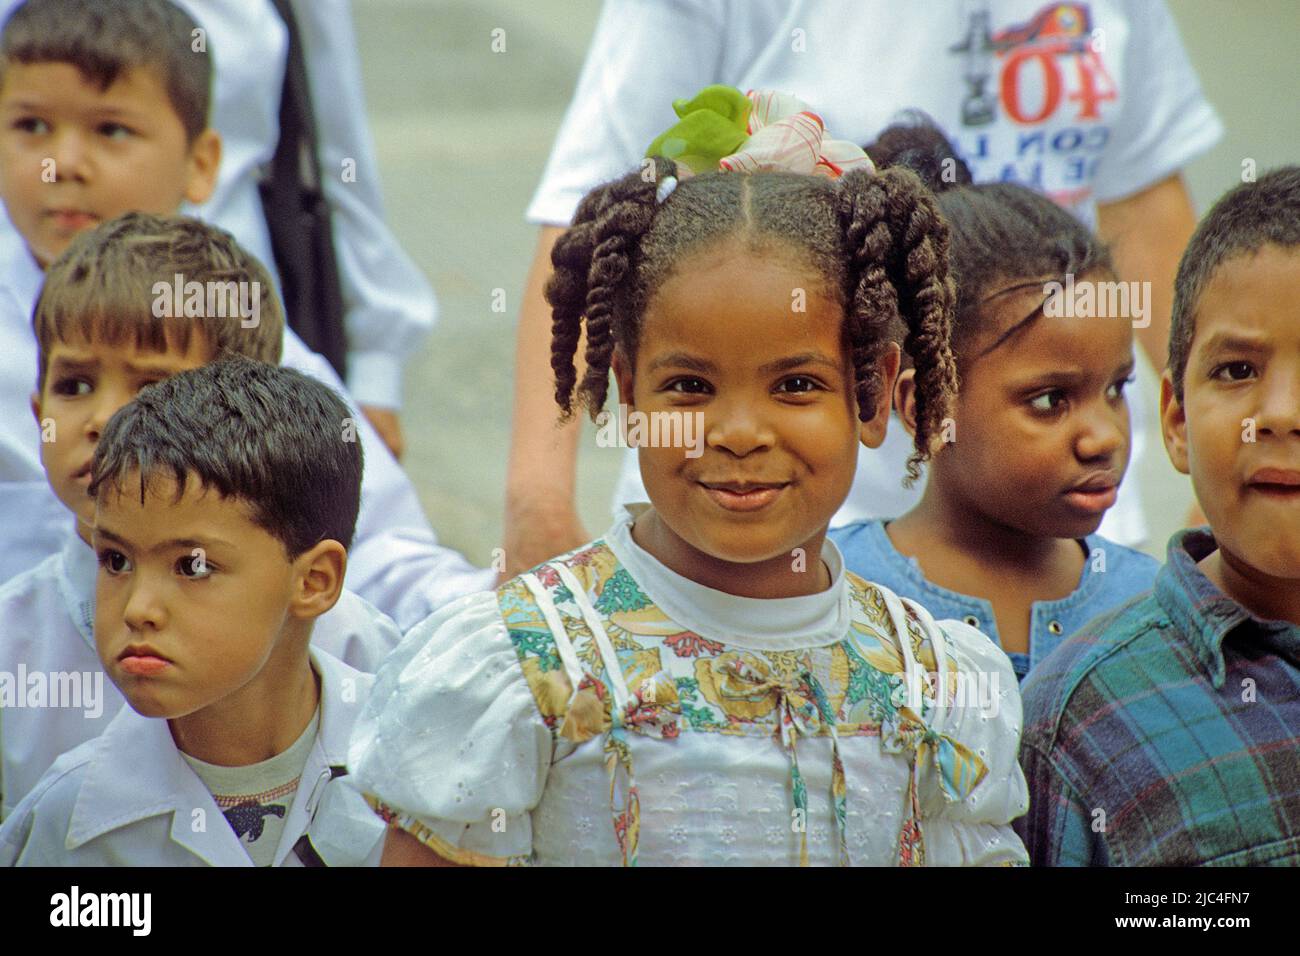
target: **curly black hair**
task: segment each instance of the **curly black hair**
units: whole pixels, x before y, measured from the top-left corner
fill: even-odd
[[[928,188],[909,169],[853,170],[837,180],[782,172],[708,173],[683,179],[665,202],[656,200],[660,184],[679,173],[673,161],[656,157],[638,171],[594,189],[581,201],[570,228],[557,240],[552,253],[553,273],[544,291],[553,314],[551,363],[555,376],[555,398],[565,420],[573,415],[575,397],[594,420],[606,402],[610,363],[616,344],[634,362],[641,323],[649,300],[687,255],[705,245],[738,238],[756,250],[776,248],[800,257],[824,279],[826,292],[845,308],[844,341],[853,361],[860,419],[870,421],[885,383],[877,364],[891,343],[900,339],[917,370],[917,427],[907,480],[915,480],[947,416],[957,388],[957,373],[949,342],[956,291],[949,275],[947,227]],[[587,337],[585,375],[579,384],[573,362],[585,317]]]

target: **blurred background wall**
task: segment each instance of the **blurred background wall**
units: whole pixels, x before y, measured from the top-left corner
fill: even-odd
[[[432,281],[440,301],[441,317],[428,347],[411,361],[406,387],[407,467],[442,540],[484,565],[500,539],[512,389],[513,335],[520,295],[537,234],[522,218],[573,88],[601,3],[593,0],[353,0],[371,125],[375,137],[389,219],[398,238]],[[1188,167],[1187,176],[1199,213],[1241,178],[1243,159],[1254,159],[1260,172],[1275,165],[1300,162],[1300,0],[1168,0],[1188,53],[1228,130],[1220,145]],[[1139,474],[1152,531],[1148,551],[1163,558],[1164,542],[1186,512],[1191,490],[1155,446]],[[609,524],[609,502],[622,451],[597,448],[589,422],[579,464],[580,509],[593,537]],[[492,30],[504,29],[505,52],[492,53]],[[497,289],[504,290],[506,311],[492,311]],[[1155,388],[1148,373],[1137,387]],[[1159,443],[1154,421],[1147,433]]]

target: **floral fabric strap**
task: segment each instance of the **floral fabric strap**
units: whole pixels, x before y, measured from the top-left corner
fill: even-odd
[[[550,565],[572,595],[584,622],[596,645],[613,698],[612,702],[610,727],[605,737],[604,750],[609,778],[611,815],[624,866],[636,866],[638,861],[640,818],[639,792],[635,780],[631,755],[624,721],[629,702],[629,696],[620,664],[604,627],[583,586],[565,564],[557,562]]]
[[[953,802],[965,799],[987,774],[987,764],[960,742],[941,731],[941,718],[948,714],[949,669],[946,642],[942,629],[922,606],[908,599],[902,599],[885,587],[878,585],[898,637],[905,668],[906,705],[900,708],[898,724],[882,737],[882,743],[891,752],[910,751],[912,764],[908,790],[909,819],[904,823],[899,839],[899,865],[924,866],[925,854],[919,793],[919,776],[928,759],[932,758],[944,798]],[[907,620],[910,612],[934,651],[937,674],[933,683],[925,680],[911,647],[911,638]],[[933,701],[926,698],[924,687],[933,686]],[[931,703],[928,721],[924,706]]]
[[[672,107],[680,120],[654,140],[647,150],[646,157],[661,156],[674,160],[680,168],[695,174],[716,170],[747,172],[778,170],[837,178],[853,168],[875,171],[872,161],[858,145],[826,135],[824,120],[795,95],[771,90],[752,90],[743,95],[737,88],[716,85],[706,87],[692,98],[675,100]]]
[[[637,865],[640,822],[639,799],[624,722],[624,711],[640,702],[639,696],[631,701],[616,654],[604,628],[582,585],[563,563],[548,564],[572,596],[579,609],[582,621],[592,638],[602,665],[603,675],[593,675],[583,668],[556,606],[543,583],[532,573],[523,576],[524,582],[535,599],[553,637],[572,689],[565,714],[572,714],[580,697],[595,698],[609,713],[609,724],[605,734],[604,749],[610,784],[611,817],[624,866]]]

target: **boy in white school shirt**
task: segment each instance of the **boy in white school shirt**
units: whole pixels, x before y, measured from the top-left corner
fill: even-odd
[[[0,821],[19,802],[59,754],[99,734],[122,706],[122,696],[103,676],[93,644],[95,557],[90,545],[95,503],[86,495],[90,463],[107,420],[144,386],[229,353],[275,362],[282,339],[283,317],[262,266],[222,231],[193,219],[132,213],[80,236],[51,267],[33,321],[40,360],[32,411],[45,439],[38,445],[51,493],[61,504],[61,547],[57,553],[0,587]],[[314,644],[362,671],[372,671],[401,638],[394,622],[346,588],[333,608],[320,619],[313,632]],[[197,317],[156,313],[154,285],[179,273],[203,287],[218,281],[259,292],[257,324],[246,327],[237,315]]]
[[[185,372],[143,390],[107,424],[93,460],[94,541],[99,563],[94,633],[104,670],[128,701],[103,734],[60,757],[0,829],[0,865],[374,865],[379,859],[384,827],[345,778],[346,742],[373,680],[309,644],[314,622],[339,600],[359,502],[362,455],[342,427],[350,410],[329,388],[295,371],[235,356]]]
[[[222,161],[222,138],[209,126],[213,60],[223,55],[212,42],[194,43],[195,20],[169,0],[27,0],[5,23],[0,38],[0,196],[23,244],[0,252],[0,582],[29,568],[60,547],[62,518],[43,483],[36,452],[41,435],[24,412],[38,363],[28,321],[41,284],[41,272],[58,257],[77,234],[131,210],[170,216],[185,203],[202,205],[212,194]],[[439,544],[410,481],[360,410],[353,405],[355,428],[367,458],[361,510],[346,585],[392,617],[404,630],[460,595],[494,586],[495,571],[472,566],[462,555]],[[308,372],[351,400],[334,370],[285,328],[282,363]]]

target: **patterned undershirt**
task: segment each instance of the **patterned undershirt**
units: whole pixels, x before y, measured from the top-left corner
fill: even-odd
[[[273,864],[286,816],[293,802],[303,770],[318,731],[320,712],[319,707],[306,729],[288,749],[266,761],[246,766],[231,767],[208,764],[182,752],[182,756],[212,794],[218,806],[256,866],[268,867]]]

